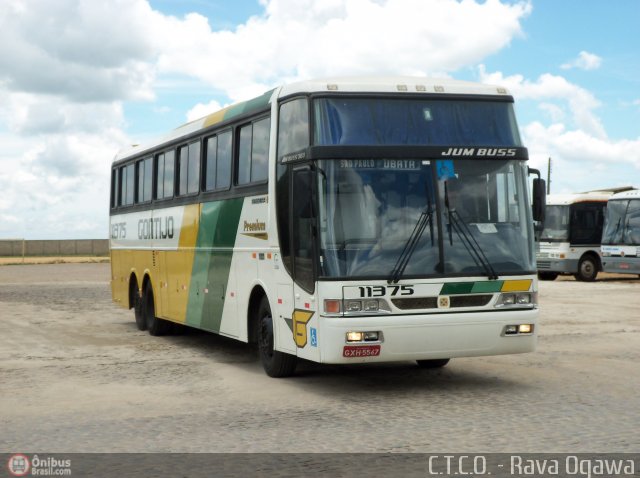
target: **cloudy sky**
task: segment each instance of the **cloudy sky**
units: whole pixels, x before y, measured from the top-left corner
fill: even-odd
[[[548,156],[553,159],[552,192],[570,192],[630,184],[640,187],[640,53],[640,0],[621,0],[325,0],[0,0],[0,238],[107,238],[109,167],[117,150],[144,141],[227,104],[252,97],[290,80],[337,75],[394,74],[437,76],[505,85],[514,94],[519,123],[533,166],[546,169]]]

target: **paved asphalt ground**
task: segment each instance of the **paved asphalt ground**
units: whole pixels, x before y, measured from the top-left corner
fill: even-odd
[[[309,452],[638,452],[640,441],[640,281],[637,277],[609,276],[592,284],[565,280],[540,283],[541,323],[538,352],[524,355],[455,359],[443,370],[421,370],[412,363],[366,366],[326,366],[304,363],[294,378],[273,380],[264,374],[253,347],[196,330],[177,336],[155,338],[136,329],[132,312],[117,307],[110,301],[108,263],[0,266],[0,452]]]

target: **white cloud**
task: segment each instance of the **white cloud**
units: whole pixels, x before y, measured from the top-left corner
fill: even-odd
[[[640,139],[612,141],[605,138],[597,138],[581,130],[567,130],[564,125],[556,123],[546,127],[539,122],[534,122],[523,127],[523,140],[529,149],[531,165],[546,171],[547,161],[550,156],[553,164],[552,181],[552,193],[571,192],[609,187],[630,185],[639,186],[640,170]]]
[[[584,70],[594,70],[600,68],[602,62],[602,58],[594,54],[585,51],[581,51],[578,56],[578,57],[568,62],[561,65],[561,69],[569,69],[576,68]]]
[[[0,10],[0,81],[11,91],[57,95],[75,101],[100,101],[151,98],[153,94],[151,86],[154,70],[154,43],[143,27],[148,18],[153,18],[154,14],[145,0],[115,0],[108,2],[96,2],[89,0],[30,0],[12,2]]]
[[[159,17],[147,26],[160,44],[158,71],[162,73],[184,73],[198,78],[225,91],[232,100],[246,99],[246,95],[255,95],[284,80],[351,74],[394,73],[419,75],[450,72],[476,62],[508,45],[513,38],[522,34],[520,21],[531,12],[529,2],[503,4],[496,0],[489,0],[485,2],[444,0],[333,0],[272,0],[265,3],[265,15],[253,17],[233,31],[212,31],[207,19],[197,14],[189,14],[182,20],[170,17]]]
[[[571,117],[572,125],[592,135],[602,138],[606,137],[606,132],[599,117],[594,112],[601,104],[592,93],[581,87],[571,83],[563,77],[550,74],[543,74],[534,83],[520,75],[504,76],[502,72],[487,73],[485,67],[481,65],[479,69],[479,77],[482,82],[505,86],[520,100],[534,100],[548,103],[552,100],[556,101],[555,105],[560,109],[568,108]]]

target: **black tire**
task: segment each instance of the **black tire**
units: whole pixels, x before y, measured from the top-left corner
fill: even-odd
[[[431,359],[429,360],[416,360],[417,364],[420,368],[431,369],[441,368],[445,366],[449,363],[450,359]]]
[[[556,279],[558,277],[559,273],[555,272],[538,272],[538,277],[540,280],[547,281],[552,281]]]
[[[263,298],[258,309],[257,322],[258,331],[257,332],[259,355],[265,372],[271,377],[278,378],[291,376],[294,372],[297,364],[297,359],[295,356],[274,350],[273,322],[269,303],[266,297]]]
[[[155,336],[160,336],[166,334],[170,328],[170,323],[160,318],[156,317],[153,290],[150,282],[148,282],[144,289],[142,298],[144,315],[146,326],[150,335]]]
[[[575,280],[589,282],[595,281],[599,270],[599,262],[591,255],[582,257],[579,263],[578,268],[578,272],[573,276],[577,279]]]
[[[143,302],[142,298],[136,286],[133,292],[133,305],[136,325],[139,330],[143,331],[147,329],[147,325],[144,313]]]

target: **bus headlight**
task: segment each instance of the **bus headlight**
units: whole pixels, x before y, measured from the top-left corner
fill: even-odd
[[[346,313],[360,312],[362,309],[362,301],[358,300],[347,300],[346,302],[345,300],[345,305],[344,309]]]
[[[532,308],[537,306],[537,292],[518,292],[516,293],[504,293],[500,294],[495,304],[494,308],[517,307],[523,307]]]
[[[385,299],[364,299],[360,300],[356,299],[347,299],[343,300],[337,299],[324,299],[324,314],[330,316],[341,316],[381,314],[392,312],[389,305]]]

